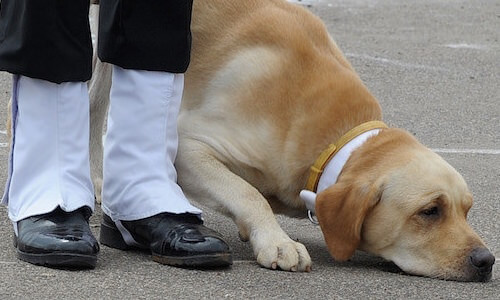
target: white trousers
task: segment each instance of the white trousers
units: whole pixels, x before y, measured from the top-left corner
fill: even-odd
[[[177,150],[177,120],[183,89],[183,75],[160,72],[125,70],[115,66],[113,70],[113,80],[104,155],[104,173],[102,210],[114,220],[133,220],[151,216],[162,212],[202,214],[200,210],[189,203],[176,181],[176,172],[173,164]],[[13,120],[12,125],[13,134],[9,164],[9,173],[2,203],[8,205],[9,217],[14,223],[30,216],[47,213],[60,206],[64,211],[72,211],[84,206],[94,209],[93,187],[90,178],[89,155],[89,102],[86,83],[77,82],[57,84],[41,80],[15,75],[13,82],[12,111]]]
[[[94,207],[94,195],[93,188],[90,178],[89,151],[89,102],[86,83],[67,83],[57,84],[42,80],[22,76],[14,75],[13,82],[12,105],[12,131],[11,150],[9,162],[9,173],[2,202],[8,206],[9,218],[15,222],[30,216],[50,212],[59,206],[66,211],[72,211],[84,206]]]
[[[161,212],[202,214],[200,210],[190,204],[176,182],[177,176],[174,166],[178,143],[177,122],[182,96],[184,80],[183,74],[175,74],[163,72],[127,70],[114,66],[113,72],[110,103],[106,136],[104,146],[102,208],[113,220],[134,220],[152,216]]]

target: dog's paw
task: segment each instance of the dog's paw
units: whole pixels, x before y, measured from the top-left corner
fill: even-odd
[[[298,271],[303,271],[310,272],[311,268],[312,262],[307,250],[303,244],[294,241],[290,239],[286,240],[276,241],[257,251],[257,262],[262,266],[271,269],[278,269],[295,272]]]

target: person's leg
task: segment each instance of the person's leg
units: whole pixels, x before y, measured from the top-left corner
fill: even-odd
[[[161,263],[185,267],[230,266],[232,260],[229,247],[216,232],[203,226],[201,219],[201,211],[190,204],[177,184],[174,163],[178,145],[177,130],[177,121],[183,90],[183,74],[189,61],[191,1],[126,1],[101,0],[99,54],[102,60],[114,64],[107,132],[104,149],[104,167],[102,207],[105,214],[101,227],[100,243],[119,249],[138,247],[151,249],[154,260]]]
[[[88,20],[89,0],[74,0],[70,1],[50,0],[39,1],[35,0],[2,0],[0,14],[0,70],[57,83],[66,82],[83,82],[90,79],[92,71],[92,45]]]
[[[31,263],[52,266],[95,267],[98,245],[89,228],[88,219],[94,207],[93,187],[90,179],[88,146],[89,138],[89,100],[85,81],[89,74],[84,69],[88,67],[83,53],[88,53],[91,60],[91,45],[87,44],[88,20],[83,18],[88,11],[88,0],[81,0],[64,5],[64,1],[43,1],[43,5],[36,0],[3,0],[0,20],[0,67],[14,74],[12,100],[12,134],[9,173],[2,203],[8,205],[9,217],[14,222],[15,239],[18,257]],[[52,39],[51,34],[61,38],[60,49],[43,38]],[[89,49],[72,52],[74,45],[87,45]],[[65,60],[72,57],[78,62],[64,67]],[[68,16],[56,17],[76,13],[73,24]],[[81,66],[80,74],[74,72],[77,65]],[[13,43],[17,43],[18,49],[14,50]],[[63,63],[56,62],[60,56]],[[72,31],[76,35],[67,37]],[[75,7],[80,7],[80,11],[75,11]],[[52,66],[49,62],[53,62],[57,67]],[[61,27],[55,31],[56,25]]]
[[[193,0],[174,1],[170,0],[159,1],[155,0],[100,0],[99,32],[98,37],[98,55],[101,60],[121,67],[125,69],[131,69],[168,72],[173,73],[185,73],[190,61],[191,41],[191,16]]]
[[[108,125],[104,148],[103,204],[101,209],[114,220],[133,220],[145,218],[163,212],[201,214],[200,210],[190,205],[176,181],[176,171],[173,164],[177,149],[177,117],[180,106],[183,83],[183,75],[155,71],[127,70],[114,65],[112,78],[111,99],[108,118]]]

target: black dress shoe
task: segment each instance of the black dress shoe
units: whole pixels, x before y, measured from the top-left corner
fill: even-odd
[[[191,268],[201,268],[224,267],[232,265],[232,257],[230,248],[218,233],[204,226],[201,221],[196,215],[188,214],[180,214],[163,213],[143,219],[131,221],[120,221],[138,244],[132,247],[126,243],[117,227],[110,217],[104,214],[100,234],[100,242],[110,247],[125,250],[141,248],[150,250],[154,261],[164,264],[180,267]]]
[[[14,237],[14,245],[17,249],[18,258],[33,264],[59,268],[94,268],[96,264],[99,247],[98,243],[92,234],[89,227],[88,220],[91,211],[86,207],[72,212],[65,212],[59,208],[49,213],[30,217],[17,222],[18,235]]]

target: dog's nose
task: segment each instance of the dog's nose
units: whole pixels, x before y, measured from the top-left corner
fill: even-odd
[[[491,273],[493,264],[495,263],[495,258],[491,252],[486,248],[476,248],[471,252],[470,256],[470,260],[473,266],[477,269],[480,274],[485,275]]]

